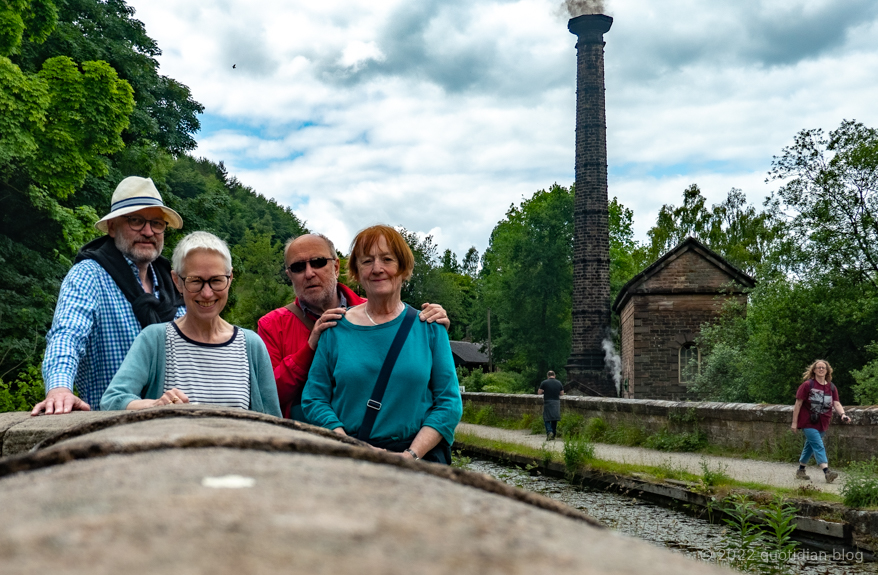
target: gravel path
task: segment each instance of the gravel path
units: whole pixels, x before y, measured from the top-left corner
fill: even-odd
[[[809,483],[821,491],[839,494],[844,476],[842,472],[832,485],[825,482],[822,471],[815,466],[808,466],[807,471],[812,481],[795,480],[796,465],[792,464],[687,453],[662,452],[638,447],[630,447],[598,443],[595,450],[597,458],[625,463],[656,466],[668,464],[673,468],[682,468],[687,471],[698,475],[702,474],[700,463],[702,459],[706,459],[710,469],[725,468],[726,474],[739,481],[751,481],[774,486],[793,488]],[[544,435],[532,435],[529,430],[509,430],[464,423],[460,423],[457,428],[458,432],[527,446],[538,449],[544,444],[548,447],[560,453],[563,449],[563,439],[546,442]]]

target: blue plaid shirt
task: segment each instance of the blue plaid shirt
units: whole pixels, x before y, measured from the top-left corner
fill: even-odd
[[[93,260],[85,260],[74,265],[63,281],[51,328],[47,335],[47,346],[43,363],[43,375],[46,391],[60,387],[77,390],[81,398],[95,410],[99,410],[101,397],[119,368],[141,327],[130,304],[112,278],[100,264]],[[158,296],[158,280],[151,265],[154,295]],[[140,281],[137,267],[126,258],[135,276]],[[181,317],[185,312],[185,307],[181,305],[175,317]]]

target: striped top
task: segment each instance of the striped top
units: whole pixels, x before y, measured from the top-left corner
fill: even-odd
[[[165,348],[167,365],[164,389],[166,391],[176,388],[185,393],[191,403],[197,403],[249,409],[250,403],[250,369],[244,334],[236,327],[231,338],[224,343],[212,344],[197,342],[185,336],[174,322],[169,322],[166,327]]]

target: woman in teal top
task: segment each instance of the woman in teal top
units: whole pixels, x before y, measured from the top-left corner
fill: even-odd
[[[322,332],[302,398],[302,408],[308,421],[344,435],[356,435],[362,424],[372,392],[388,351],[404,317],[407,306],[401,300],[401,285],[411,274],[414,264],[413,255],[401,235],[390,226],[374,226],[360,232],[354,240],[348,262],[350,276],[364,288],[368,299],[366,303],[350,308],[334,328]],[[403,345],[390,377],[368,441],[375,446],[399,453],[403,457],[450,463],[450,449],[462,412],[460,393],[447,333],[445,329],[437,324],[415,321]]]

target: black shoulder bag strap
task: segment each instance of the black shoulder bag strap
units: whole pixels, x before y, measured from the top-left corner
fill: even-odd
[[[381,408],[381,403],[386,390],[390,375],[413,324],[417,313],[413,307],[407,306],[406,313],[391,345],[377,379],[370,398],[367,403],[364,419],[355,437],[365,442],[369,440],[377,415]]]

